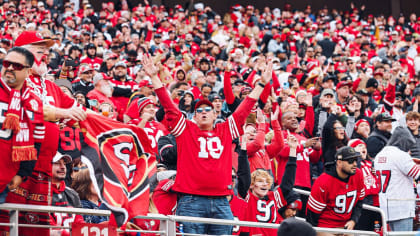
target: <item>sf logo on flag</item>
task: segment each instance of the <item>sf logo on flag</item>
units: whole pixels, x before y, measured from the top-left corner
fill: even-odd
[[[101,154],[101,163],[105,181],[111,183],[107,187],[116,186],[121,186],[126,196],[130,199],[142,192],[147,185],[143,185],[144,181],[147,177],[147,159],[148,155],[144,152],[144,149],[136,134],[132,131],[128,129],[116,129],[100,134],[97,138],[99,147]],[[113,199],[118,202],[119,200]]]

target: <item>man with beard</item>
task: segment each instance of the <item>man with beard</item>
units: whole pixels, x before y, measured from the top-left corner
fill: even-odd
[[[54,43],[54,41],[45,39],[36,31],[24,31],[15,39],[15,46],[21,46],[29,50],[35,56],[35,62],[32,67],[32,75],[26,79],[28,86],[32,87],[33,92],[42,100],[43,104],[44,120],[45,131],[41,133],[48,137],[48,142],[43,142],[39,152],[39,156],[31,176],[19,186],[23,190],[9,193],[6,202],[11,203],[32,204],[39,205],[51,205],[51,200],[52,196],[50,187],[52,174],[52,159],[58,150],[59,128],[55,122],[58,120],[67,119],[75,121],[80,121],[86,119],[86,113],[76,101],[65,94],[62,91],[57,85],[50,81],[45,79],[47,71],[46,59],[48,55],[49,49]],[[22,213],[24,216],[22,222],[28,224],[49,224],[50,220],[48,213]],[[25,235],[49,235],[49,229],[43,229],[23,228],[20,232]]]
[[[346,146],[337,150],[335,167],[319,176],[316,180],[310,194],[307,206],[307,221],[316,227],[339,228],[344,228],[353,230],[361,215],[362,209],[362,201],[365,196],[365,190],[363,176],[362,172],[357,167],[357,159],[361,155],[351,147]],[[326,233],[322,233],[317,235],[329,236],[334,234]]]
[[[115,65],[113,69],[113,77],[110,81],[113,87],[113,93],[111,99],[117,108],[118,116],[118,121],[123,121],[123,115],[126,111],[127,105],[132,94],[132,92],[138,89],[138,84],[127,76],[127,65],[122,61],[118,61]]]
[[[98,109],[99,105],[103,103],[108,103],[112,105],[114,112],[116,108],[110,98],[112,95],[113,89],[112,91],[112,86],[109,81],[111,78],[106,76],[104,73],[98,73],[93,77],[93,81],[94,89],[92,90],[86,95],[92,107]]]
[[[70,155],[64,154],[57,152],[52,161],[52,188],[53,192],[52,205],[60,207],[67,207],[82,208],[82,205],[79,196],[76,191],[66,186],[65,181],[67,170],[66,165],[71,163],[72,159]],[[53,224],[59,226],[63,226],[68,227],[72,223],[84,223],[83,217],[80,215],[65,213],[51,213]],[[56,232],[60,235],[69,235],[69,231],[62,229],[57,230],[52,230]],[[53,233],[50,235],[58,235]]]
[[[304,136],[297,133],[298,132],[299,124],[295,113],[291,111],[286,111],[282,116],[281,121],[283,129],[283,137],[287,137],[289,133],[297,138],[298,144],[297,154],[299,157],[297,161],[297,173],[301,173],[296,176],[294,187],[305,190],[310,190],[311,186],[311,182],[310,163],[317,163],[321,155],[321,150],[320,152],[321,145],[319,137],[307,139]],[[278,163],[277,170],[277,184],[281,184],[287,162],[288,161],[289,153],[290,148],[287,143],[287,140],[285,140],[283,148],[275,157]],[[301,194],[302,204],[302,211],[300,216],[304,217],[305,209],[306,208],[307,196]]]
[[[14,47],[5,57],[1,71],[0,88],[0,105],[1,109],[0,116],[1,123],[0,124],[0,148],[2,151],[2,163],[0,166],[0,203],[4,203],[6,197],[9,191],[16,191],[24,179],[31,175],[33,169],[39,152],[39,148],[43,139],[43,135],[36,135],[38,131],[43,131],[42,103],[26,84],[26,79],[29,75],[29,71],[34,61],[33,55],[27,50],[21,47]],[[19,102],[17,107],[15,102]],[[21,135],[26,133],[29,135]]]
[[[81,59],[81,60],[82,65],[83,63],[90,64],[95,70],[99,70],[101,65],[103,61],[102,59],[96,56],[96,48],[95,44],[91,43],[89,43],[86,47],[86,56]]]

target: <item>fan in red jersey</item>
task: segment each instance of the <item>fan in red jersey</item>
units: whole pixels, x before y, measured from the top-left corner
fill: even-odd
[[[76,101],[68,96],[54,83],[46,79],[47,68],[46,59],[49,53],[49,48],[55,43],[50,39],[44,39],[37,31],[24,31],[15,39],[15,46],[20,46],[29,50],[35,56],[35,62],[32,67],[32,75],[25,80],[30,88],[31,86],[33,93],[42,100],[43,104],[44,120],[52,122],[44,122],[45,129],[44,133],[49,142],[43,142],[39,152],[39,156],[31,176],[24,182],[20,186],[23,190],[19,196],[18,191],[9,194],[5,202],[12,203],[16,203],[42,205],[51,205],[52,192],[50,185],[52,174],[52,159],[58,150],[59,128],[55,122],[59,119],[65,119],[77,121],[84,120],[87,114]],[[25,218],[22,222],[32,224],[49,224],[49,215],[46,213],[22,213],[21,217]],[[49,235],[49,229],[43,229],[23,228],[19,231],[25,235],[37,235],[35,236]]]
[[[44,131],[42,111],[42,103],[38,97],[28,88],[25,80],[29,74],[29,70],[34,60],[33,55],[26,49],[20,47],[16,47],[9,51],[3,62],[0,83],[0,128],[0,148],[2,152],[2,163],[0,166],[0,203],[4,203],[6,196],[9,191],[16,191],[23,180],[30,176],[36,162],[40,145],[44,137],[42,133]]]
[[[362,172],[357,167],[357,159],[360,158],[360,153],[356,152],[352,147],[345,146],[337,150],[336,157],[336,167],[332,168],[318,177],[313,186],[307,205],[307,221],[316,227],[339,228],[353,229],[361,216],[362,208],[362,201],[365,196],[365,190],[363,176]],[[333,235],[331,234],[322,234],[325,235]]]
[[[258,169],[252,173],[250,190],[245,198],[247,205],[244,218],[245,221],[250,221],[266,223],[279,223],[284,219],[279,215],[279,210],[288,205],[286,199],[290,194],[294,194],[292,190],[295,181],[296,167],[296,150],[299,144],[298,139],[293,135],[289,134],[287,140],[290,149],[289,154],[289,160],[286,166],[280,187],[273,191],[269,190],[273,183],[273,179],[267,171]],[[244,227],[241,231],[241,236],[243,232],[246,235],[256,235],[273,236],[277,235],[277,229],[273,229],[252,227]]]
[[[158,69],[150,57],[144,57],[143,62],[143,68],[150,77],[156,93],[164,108],[167,127],[176,138],[178,156],[177,163],[177,175],[173,189],[181,195],[178,202],[177,215],[215,218],[232,220],[233,216],[226,197],[233,193],[231,173],[232,161],[232,140],[239,137],[243,132],[242,127],[246,118],[262,92],[267,82],[271,79],[272,71],[272,62],[269,62],[255,88],[227,120],[214,126],[216,115],[211,102],[207,100],[200,100],[195,106],[194,122],[187,120],[174,103],[157,75]],[[232,226],[214,225],[208,225],[200,223],[193,223],[183,222],[185,233],[206,234],[231,234]]]

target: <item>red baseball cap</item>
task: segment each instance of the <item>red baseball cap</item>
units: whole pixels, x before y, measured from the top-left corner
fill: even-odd
[[[200,107],[200,106],[205,104],[206,105],[210,106],[210,107],[214,108],[212,103],[208,100],[204,99],[203,99],[199,101],[198,101],[195,106],[194,109],[195,110]]]
[[[44,44],[48,47],[49,47],[53,46],[55,42],[53,40],[49,39],[44,39],[40,33],[36,31],[24,31],[16,38],[14,46],[21,46],[33,44]]]
[[[348,81],[341,81],[337,84],[336,88],[337,90],[341,88],[342,87],[347,86],[351,87],[352,83]]]
[[[79,68],[79,72],[80,74],[88,71],[92,71],[94,70],[92,66],[90,65],[92,64],[82,64]]]

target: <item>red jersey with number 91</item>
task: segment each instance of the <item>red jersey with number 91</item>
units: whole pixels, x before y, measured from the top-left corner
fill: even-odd
[[[342,227],[351,219],[352,212],[357,202],[364,199],[365,195],[364,180],[362,172],[357,168],[355,175],[351,176],[350,177],[347,182],[339,179],[327,173],[323,173],[315,182],[312,188],[307,205],[307,210],[310,210],[315,213],[320,214],[317,227],[337,228]]]

